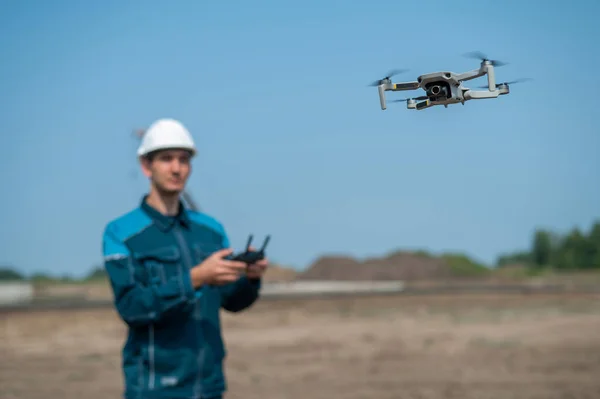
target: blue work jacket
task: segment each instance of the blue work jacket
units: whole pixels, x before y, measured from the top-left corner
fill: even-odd
[[[221,286],[205,285],[194,291],[190,277],[190,269],[218,250],[229,247],[229,240],[221,223],[206,214],[189,210],[181,204],[178,216],[167,217],[148,205],[144,198],[139,207],[111,221],[106,225],[103,236],[104,263],[113,292],[116,310],[128,327],[128,335],[122,350],[122,362],[126,399],[179,398],[194,399],[218,397],[227,389],[222,365],[227,352],[221,335],[220,308],[236,313],[245,309],[258,300],[261,280],[251,280],[243,276],[237,282]]]

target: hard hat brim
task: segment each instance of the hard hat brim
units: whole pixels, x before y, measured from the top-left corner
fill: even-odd
[[[182,150],[190,152],[192,156],[196,156],[197,152],[196,148],[192,147],[180,146],[157,146],[152,148],[142,149],[140,148],[137,153],[139,157],[142,157],[162,151],[171,150]]]

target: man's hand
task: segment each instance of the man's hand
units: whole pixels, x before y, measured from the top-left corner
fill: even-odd
[[[203,262],[191,269],[191,273],[192,285],[197,288],[205,284],[218,285],[223,285],[228,283],[235,282],[246,268],[246,264],[242,262],[228,260],[223,258],[231,254],[233,250],[229,248],[217,251],[203,261]]]
[[[254,264],[248,266],[247,272],[246,274],[249,279],[261,279],[264,274],[268,266],[268,261],[265,257],[265,259],[258,261]]]
[[[247,269],[246,274],[249,279],[261,279],[264,274],[267,268],[269,263],[267,258],[263,258],[265,259],[260,260],[253,264],[249,265]],[[256,250],[252,247],[248,248],[253,251]]]

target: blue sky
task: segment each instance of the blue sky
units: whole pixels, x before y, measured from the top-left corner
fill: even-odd
[[[3,193],[0,199],[0,264],[14,265],[26,273],[41,271],[82,276],[101,261],[101,235],[106,222],[136,206],[147,187],[135,159],[136,142],[129,132],[162,117],[178,118],[191,129],[200,150],[188,188],[204,210],[223,222],[235,247],[241,248],[250,232],[259,240],[272,233],[269,255],[274,261],[302,269],[323,254],[346,254],[359,257],[378,256],[399,248],[465,252],[481,261],[493,264],[499,253],[527,247],[535,227],[548,227],[562,233],[575,226],[587,230],[600,215],[599,158],[600,140],[596,94],[600,92],[600,82],[594,78],[600,59],[598,48],[600,3],[593,1],[458,1],[416,2],[400,1],[204,2],[113,1],[91,2],[57,0],[4,2],[0,12],[0,129],[3,139],[0,153]],[[366,86],[392,68],[411,69],[395,79],[410,80],[423,73],[441,70],[463,71],[478,68],[478,62],[461,56],[474,49],[511,64],[495,70],[500,81],[529,77],[536,80],[511,87],[511,94],[497,99],[417,112],[400,103],[380,110],[376,88]],[[390,100],[419,92],[389,93]],[[472,85],[486,84],[482,77]]]

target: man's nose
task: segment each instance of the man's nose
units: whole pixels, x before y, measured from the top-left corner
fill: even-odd
[[[174,159],[171,163],[171,170],[175,173],[176,173],[180,172],[182,167],[182,163],[177,159]]]

